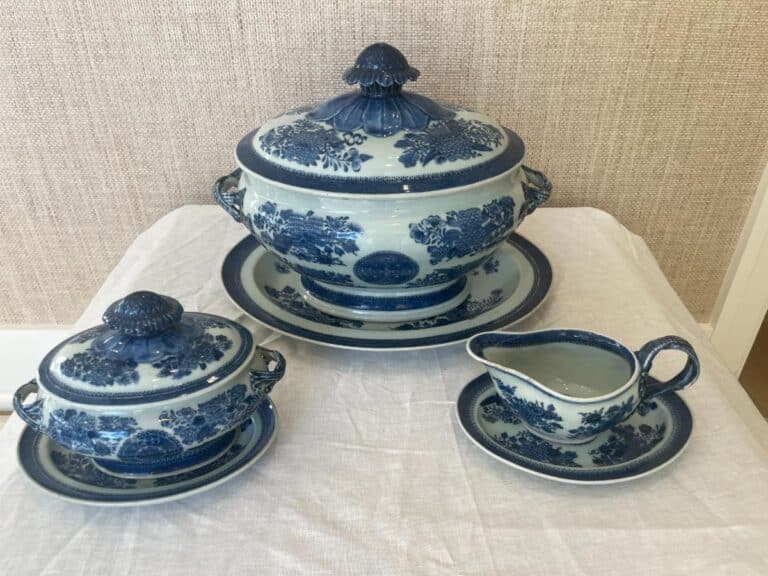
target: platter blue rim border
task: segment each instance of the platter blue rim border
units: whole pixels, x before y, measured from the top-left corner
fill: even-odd
[[[531,242],[518,234],[513,233],[506,241],[517,249],[530,263],[535,275],[533,287],[523,301],[507,314],[478,326],[454,332],[429,337],[389,339],[368,339],[329,335],[299,327],[276,317],[267,312],[249,297],[240,279],[240,271],[245,260],[260,244],[256,238],[250,235],[241,240],[226,256],[222,266],[221,275],[225,290],[234,303],[254,319],[267,326],[281,332],[321,344],[343,347],[370,349],[391,349],[414,348],[460,342],[478,333],[504,327],[523,318],[535,310],[548,294],[552,283],[552,269],[548,260],[541,250]]]
[[[236,465],[228,463],[212,475],[183,486],[171,485],[162,490],[157,490],[150,495],[139,492],[112,493],[107,495],[70,487],[63,484],[48,474],[38,459],[38,446],[44,435],[27,426],[19,440],[17,450],[18,462],[30,480],[46,491],[69,500],[76,500],[85,504],[115,504],[148,503],[178,497],[188,492],[197,492],[204,488],[218,483],[242,470],[263,455],[270,446],[277,430],[277,410],[268,397],[258,408],[257,412],[263,423],[261,435],[245,454],[239,456]],[[249,418],[255,418],[256,413]]]
[[[471,439],[485,450],[499,459],[515,466],[551,479],[585,483],[617,482],[630,480],[649,473],[671,461],[682,452],[690,438],[693,426],[692,414],[686,403],[676,393],[671,392],[655,397],[654,400],[664,403],[670,413],[674,425],[671,435],[662,448],[650,457],[641,457],[622,466],[614,466],[601,470],[589,470],[568,468],[530,460],[505,449],[489,439],[486,433],[481,430],[474,416],[478,400],[493,384],[486,372],[469,382],[462,390],[457,401],[456,408],[460,424],[463,429]]]

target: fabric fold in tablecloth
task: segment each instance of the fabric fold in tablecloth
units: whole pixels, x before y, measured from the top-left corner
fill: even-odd
[[[511,469],[482,453],[463,435],[455,415],[455,401],[463,385],[482,372],[459,345],[412,352],[361,352],[327,348],[282,337],[269,343],[289,360],[286,376],[271,393],[280,417],[280,434],[270,454],[236,479],[208,493],[175,502],[142,509],[96,509],[59,501],[29,485],[16,466],[15,447],[22,425],[15,416],[0,433],[0,572],[11,574],[252,574],[589,574],[726,574],[755,575],[768,573],[768,444],[768,428],[734,377],[721,364],[704,335],[663,276],[646,245],[607,214],[593,209],[540,209],[519,230],[549,256],[555,274],[549,301],[514,330],[567,326],[587,328],[616,337],[635,349],[651,338],[674,332],[692,341],[703,361],[700,382],[682,394],[694,413],[694,432],[686,453],[662,472],[626,485],[578,486],[559,484]],[[188,206],[170,213],[137,238],[78,321],[78,330],[97,323],[109,303],[135,289],[151,289],[178,297],[186,309],[217,313],[244,322],[261,342],[272,333],[245,317],[227,298],[218,273],[224,256],[247,232],[215,206]],[[656,363],[662,375],[677,367],[673,357],[662,354]]]

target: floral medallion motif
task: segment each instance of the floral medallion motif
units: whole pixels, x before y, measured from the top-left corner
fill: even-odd
[[[634,408],[634,396],[632,396],[620,404],[615,404],[607,408],[601,408],[587,412],[580,412],[581,418],[581,425],[577,428],[569,430],[568,434],[570,438],[585,438],[596,434],[622,421],[630,415]]]
[[[395,143],[396,147],[404,150],[398,158],[403,165],[409,168],[421,163],[423,167],[433,161],[438,164],[460,160],[466,160],[478,157],[483,153],[491,151],[502,144],[502,134],[496,127],[476,120],[452,119],[431,122],[423,131],[406,133],[403,138]]]
[[[239,384],[203,403],[199,404],[197,408],[186,407],[179,410],[165,410],[160,415],[161,425],[166,428],[171,428],[184,445],[192,444],[203,441],[231,428],[235,424],[247,418],[255,409],[263,398],[263,394],[247,394],[248,390],[245,384]]]
[[[356,262],[353,269],[356,276],[361,280],[367,283],[377,285],[394,285],[406,283],[416,277],[419,271],[419,266],[416,261],[404,254],[392,251],[378,251],[365,256]]]
[[[84,455],[73,453],[66,453],[55,450],[51,452],[51,458],[54,464],[63,475],[69,478],[91,485],[107,488],[123,489],[132,487],[136,485],[136,480],[104,473],[95,466],[92,459]]]
[[[95,417],[84,412],[73,409],[56,409],[50,415],[44,431],[49,437],[59,444],[83,454],[88,454],[103,457],[113,455],[118,445],[138,429],[138,422],[133,417],[105,416]]]
[[[121,460],[134,462],[151,461],[160,458],[165,458],[179,455],[183,449],[180,442],[171,435],[164,431],[160,430],[143,430],[132,436],[123,443],[118,452],[118,456]]]
[[[151,365],[158,371],[157,376],[165,378],[179,379],[187,376],[196,370],[205,370],[209,364],[220,360],[223,356],[225,351],[230,349],[233,344],[232,340],[225,335],[221,334],[214,335],[210,333],[205,333],[189,343],[176,353],[167,355]],[[222,325],[217,323],[214,327],[219,327]]]
[[[540,401],[534,401],[523,399],[516,395],[516,386],[507,385],[497,378],[492,378],[499,391],[503,396],[503,401],[507,403],[512,412],[518,415],[531,426],[546,433],[553,433],[562,428],[562,418],[557,412],[553,404],[546,405]]]
[[[324,169],[347,172],[358,172],[364,162],[373,157],[367,154],[360,153],[356,147],[363,143],[368,137],[360,133],[346,132],[339,134],[335,129],[326,127],[321,124],[302,118],[291,124],[284,125],[271,129],[259,138],[262,150],[275,157],[305,166],[320,166]]]
[[[532,434],[527,431],[521,431],[511,435],[505,432],[493,435],[493,439],[505,448],[522,456],[536,461],[564,467],[582,467],[575,461],[578,455],[575,451],[566,450]]]
[[[488,298],[480,300],[465,300],[462,304],[451,310],[443,314],[399,325],[394,329],[401,330],[412,330],[442,326],[475,317],[493,308],[501,302],[503,298],[503,290],[499,289],[494,289]]]
[[[448,211],[444,218],[434,214],[416,223],[409,225],[411,238],[418,243],[426,245],[432,265],[443,261],[477,254],[501,242],[515,223],[515,203],[512,197],[504,196],[484,205],[480,208],[475,207],[457,211]]]
[[[137,382],[139,378],[136,362],[130,359],[121,360],[109,358],[89,347],[88,349],[74,354],[62,362],[60,366],[61,373],[67,377],[97,386],[128,385]]]
[[[290,255],[307,262],[328,265],[344,265],[341,257],[347,254],[357,254],[359,248],[355,241],[363,231],[360,225],[350,221],[348,216],[318,216],[312,211],[301,214],[291,209],[279,210],[274,202],[264,202],[252,216],[253,228],[259,231],[260,240],[277,252],[284,255]]]
[[[594,464],[602,466],[620,464],[630,461],[643,455],[663,440],[666,430],[664,423],[653,426],[643,423],[636,428],[630,424],[616,426],[611,430],[611,434],[607,441],[596,448],[589,451]]]
[[[356,320],[339,318],[322,312],[314,308],[306,302],[299,292],[289,285],[279,290],[267,285],[264,290],[270,298],[283,309],[304,319],[331,326],[345,328],[358,328],[363,326],[363,322]]]

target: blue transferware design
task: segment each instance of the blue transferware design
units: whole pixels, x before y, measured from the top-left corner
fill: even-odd
[[[115,489],[124,489],[133,487],[136,483],[135,479],[122,477],[109,474],[103,471],[96,466],[91,458],[77,453],[52,450],[51,455],[51,459],[58,472],[68,477],[81,483],[97,485],[104,488]]]
[[[644,455],[663,440],[666,430],[666,425],[662,423],[654,426],[643,424],[636,427],[629,424],[612,427],[608,440],[589,451],[594,464],[601,465],[612,465],[621,464]]]
[[[109,306],[103,316],[105,324],[64,341],[47,355],[40,367],[39,378],[19,387],[14,396],[14,408],[29,426],[72,452],[95,458],[101,468],[136,476],[168,473],[208,461],[224,448],[222,439],[250,415],[284,373],[286,361],[279,353],[255,346],[245,327],[220,317],[196,313],[185,313],[177,300],[150,292],[142,291],[131,294]],[[102,385],[108,380],[103,374],[97,379],[82,372],[80,380],[65,378],[61,368],[74,358],[83,366],[81,359],[86,352],[96,366],[104,359],[131,366],[122,372],[112,370],[108,378],[122,384],[113,386]],[[196,428],[196,437],[192,439],[166,426],[190,413],[187,429]],[[25,405],[25,400],[34,394],[38,397]],[[119,379],[130,373],[129,383]]]
[[[275,263],[275,269],[281,274],[287,274],[291,271],[291,267],[289,265],[282,261],[276,258]]]
[[[466,385],[459,395],[457,409],[460,425],[469,438],[483,450],[497,459],[518,469],[555,480],[574,483],[613,483],[631,480],[659,470],[680,455],[689,440],[692,429],[691,413],[681,398],[672,392],[655,397],[652,408],[648,405],[643,415],[638,409],[626,421],[600,433],[592,440],[582,444],[564,444],[544,439],[528,432],[521,420],[515,416],[498,395],[489,374],[484,374]]]
[[[631,396],[621,403],[612,405],[607,408],[603,407],[593,410],[585,412],[580,412],[581,418],[581,425],[577,428],[568,431],[569,436],[573,438],[581,438],[594,435],[598,432],[625,420],[632,412],[636,406],[634,396]]]
[[[404,150],[398,159],[405,167],[410,168],[419,164],[424,167],[433,161],[440,164],[479,157],[482,153],[491,151],[502,144],[502,134],[496,127],[474,120],[450,119],[432,123],[422,132],[409,132],[405,134],[403,139],[397,141],[394,146]]]
[[[86,412],[69,408],[53,410],[46,423],[39,426],[40,430],[62,446],[81,454],[98,456],[102,457],[114,455],[121,442],[139,429],[138,422],[132,417],[110,416],[100,416],[96,417]]]
[[[483,263],[482,268],[486,275],[497,273],[499,269],[499,261],[496,257],[491,257]]]
[[[571,329],[554,329],[521,333],[490,332],[472,337],[467,344],[467,352],[486,367],[501,397],[532,432],[546,439],[562,443],[586,442],[624,420],[643,402],[647,402],[662,393],[679,390],[692,384],[698,378],[699,366],[697,355],[689,343],[677,336],[666,336],[649,342],[636,353],[614,339],[588,331]],[[684,368],[668,382],[660,383],[649,375],[655,355],[664,350],[679,350],[689,356]],[[530,354],[528,359],[532,367],[526,373],[518,369],[523,354]],[[535,362],[546,363],[538,370]]]
[[[310,210],[303,214],[290,209],[278,209],[274,202],[265,202],[252,217],[253,229],[258,230],[260,241],[282,255],[290,255],[301,260],[317,264],[336,265],[345,265],[341,257],[350,254],[357,254],[359,248],[356,241],[363,231],[362,226],[350,221],[350,216],[319,216]]]
[[[644,401],[639,404],[636,410],[640,415],[644,416],[658,407],[658,404],[652,400]]]
[[[482,415],[485,420],[491,423],[495,423],[499,421],[510,424],[519,424],[520,420],[498,396],[491,396],[479,404],[482,411]]]
[[[557,446],[527,431],[524,430],[510,436],[506,431],[494,436],[494,440],[508,450],[516,453],[525,458],[561,467],[581,467],[575,460],[578,454],[574,451],[565,449],[561,446]]]
[[[279,290],[269,286],[265,286],[265,291],[270,298],[284,309],[304,319],[336,327],[358,328],[363,326],[363,322],[355,320],[338,318],[317,310],[307,303],[298,291],[291,286],[287,286]]]
[[[269,448],[275,439],[277,430],[277,413],[272,403],[268,400],[260,404],[253,416],[233,430],[233,437],[228,440],[229,444],[213,461],[188,471],[159,477],[128,478],[111,474],[99,469],[90,458],[73,453],[59,446],[43,435],[30,428],[25,429],[19,442],[18,453],[22,471],[33,482],[51,494],[80,503],[104,506],[137,505],[156,503],[175,499],[204,490],[238,474],[258,460]]]
[[[324,103],[308,114],[309,118],[330,123],[337,131],[352,131],[361,130],[370,135],[377,137],[389,136],[403,130],[424,130],[430,121],[452,118],[456,113],[423,96],[402,91],[402,86],[408,81],[418,79],[419,71],[409,65],[406,59],[400,51],[386,43],[377,43],[369,46],[360,53],[354,65],[344,73],[343,78],[348,85],[360,84],[360,92],[344,94]]]
[[[468,262],[463,265],[456,266],[449,268],[443,268],[437,269],[422,277],[408,283],[408,287],[420,287],[438,284],[446,283],[464,276],[469,272],[474,270],[473,275],[478,272],[477,269],[485,257]]]
[[[306,277],[301,277],[301,284],[307,294],[317,299],[308,305],[318,306],[318,301],[341,307],[363,311],[382,311],[387,312],[420,309],[427,308],[441,304],[454,298],[460,297],[466,286],[466,279],[462,278],[438,290],[422,294],[399,296],[389,298],[385,296],[370,297],[366,295],[358,295],[347,292],[333,290],[321,285]],[[459,309],[454,307],[451,313]]]
[[[502,399],[516,416],[526,422],[533,427],[544,432],[551,433],[563,428],[561,423],[562,419],[557,412],[553,403],[546,404],[541,401],[532,401],[521,398],[515,394],[517,386],[509,386],[497,378],[493,378]]]
[[[409,225],[411,239],[418,243],[426,245],[432,265],[442,261],[474,255],[489,249],[503,239],[512,230],[515,220],[515,203],[512,197],[506,196],[492,201],[480,207],[447,212],[445,216],[432,215],[418,222]]]
[[[322,269],[317,269],[299,265],[293,263],[292,268],[304,277],[318,281],[338,285],[349,286],[353,285],[353,280],[350,274],[334,271]]]
[[[546,296],[551,285],[551,267],[545,256],[532,243],[513,233],[495,254],[500,261],[498,273],[473,277],[468,301],[472,304],[462,307],[462,314],[454,314],[456,321],[442,317],[422,322],[423,326],[402,326],[402,322],[349,322],[318,312],[302,298],[302,278],[294,272],[284,275],[274,271],[275,254],[268,252],[254,237],[246,237],[228,254],[222,268],[223,284],[229,296],[246,314],[272,329],[324,345],[362,349],[414,348],[436,346],[461,341],[478,332],[512,324],[532,313]],[[493,302],[497,302],[494,314],[483,314]]]
[[[121,360],[104,356],[99,350],[92,347],[85,351],[76,353],[65,360],[61,365],[61,373],[67,377],[86,382],[95,386],[131,385],[139,380],[139,375],[137,370],[138,364],[132,359]]]
[[[283,125],[272,129],[259,137],[261,148],[270,155],[304,166],[321,166],[325,169],[358,172],[365,161],[372,159],[371,155],[360,153],[356,147],[363,143],[368,136],[357,133],[347,132],[340,134],[335,130],[306,119],[300,119],[292,124]]]
[[[229,350],[233,344],[232,340],[223,334],[203,333],[187,347],[181,348],[178,353],[169,354],[157,361],[152,363],[153,368],[158,369],[157,376],[178,379],[188,376],[197,370],[206,370],[209,364],[221,360],[225,351]]]
[[[200,404],[196,408],[186,407],[179,410],[169,410],[161,412],[160,419],[163,427],[170,428],[184,445],[196,444],[230,429],[236,424],[245,420],[256,408],[265,396],[257,390],[254,394],[249,393],[245,384],[239,384],[212,399]]]
[[[487,298],[479,300],[475,300],[471,298],[466,299],[462,304],[446,313],[427,318],[406,323],[399,324],[396,328],[398,330],[417,330],[444,326],[452,324],[476,317],[499,305],[503,300],[503,290],[495,288]]]
[[[367,283],[381,286],[404,284],[412,280],[419,274],[419,264],[411,258],[401,253],[392,251],[378,251],[370,254],[358,260],[355,264],[353,269],[357,278]]]

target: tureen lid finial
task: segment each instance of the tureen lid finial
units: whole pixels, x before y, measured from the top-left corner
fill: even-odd
[[[179,322],[182,316],[183,308],[177,300],[171,297],[160,295],[150,291],[137,291],[115,302],[108,307],[103,316],[103,321],[110,329],[128,336],[147,338],[158,335]]]
[[[369,45],[358,56],[354,65],[346,70],[342,77],[346,83],[352,85],[358,83],[364,88],[377,84],[384,88],[396,85],[401,86],[410,80],[416,80],[420,74],[417,69],[409,65],[407,59],[397,48],[383,42]]]

